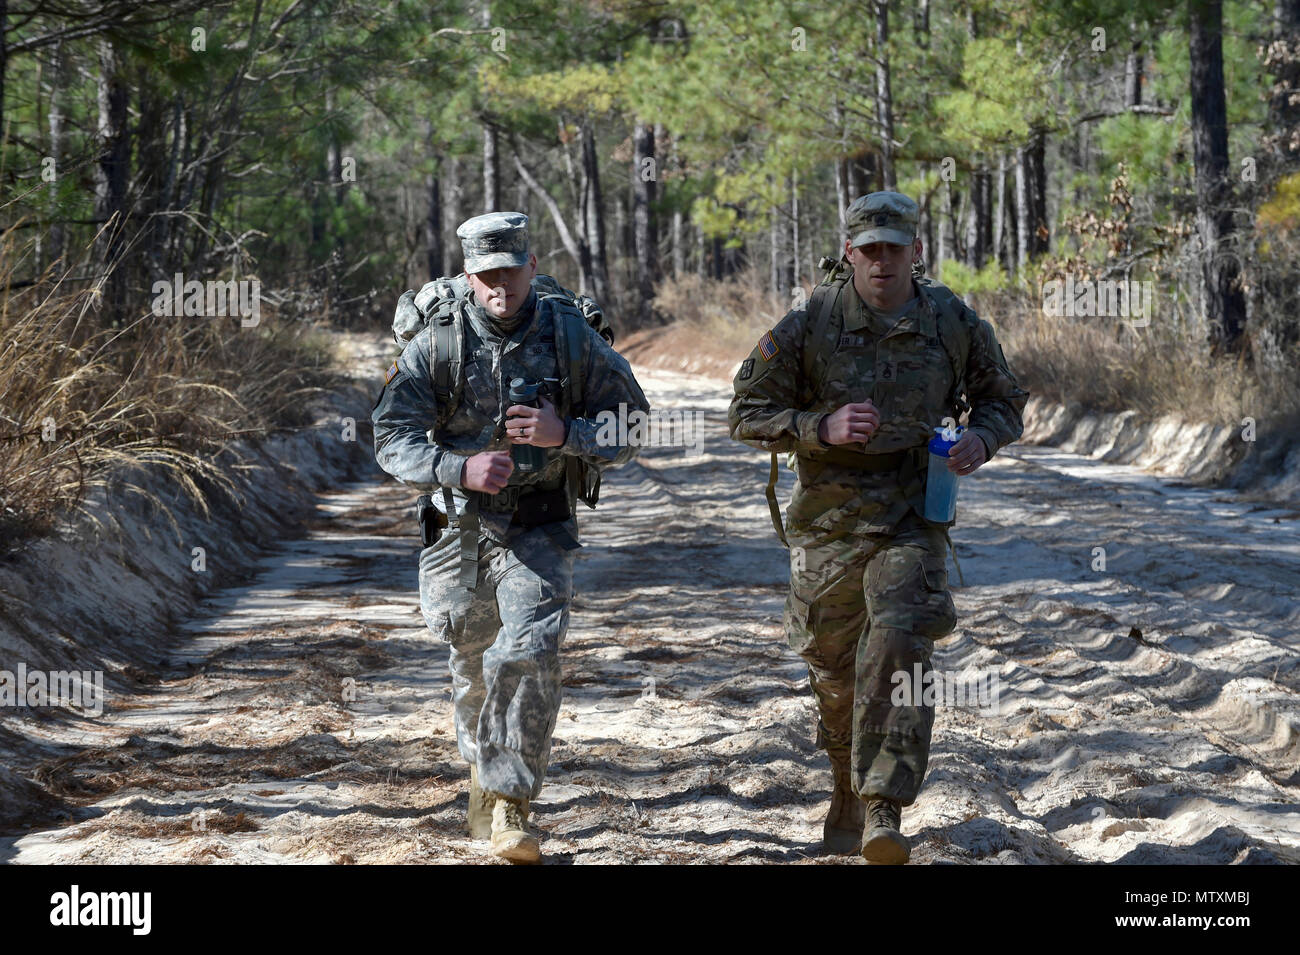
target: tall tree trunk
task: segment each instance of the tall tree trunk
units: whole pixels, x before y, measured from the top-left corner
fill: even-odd
[[[896,190],[894,154],[894,122],[892,102],[890,68],[887,50],[889,34],[889,0],[874,0],[876,16],[876,110],[881,142],[879,158],[880,180],[882,189],[890,191]]]
[[[340,195],[344,188],[341,149],[337,134],[337,125],[335,121],[335,91],[331,88],[327,88],[325,92],[325,110],[329,121],[327,149],[327,173],[330,187],[327,191],[332,199]]]
[[[482,212],[501,211],[500,167],[498,131],[492,122],[490,116],[484,116],[483,121],[483,197]],[[490,0],[483,0],[478,11],[480,26],[486,31],[492,24]]]
[[[58,185],[58,176],[62,174],[65,116],[62,102],[67,70],[66,55],[63,42],[54,45],[52,53],[50,92],[48,118],[48,142],[49,154],[55,161],[56,178],[48,184],[48,198],[51,222],[49,256],[50,262],[57,263],[65,253],[66,233],[57,207]],[[6,0],[0,0],[0,20],[3,21],[3,7]],[[0,22],[0,44],[2,46],[3,26]],[[0,67],[4,57],[0,53]]]
[[[848,188],[850,204],[855,200],[868,192],[867,177],[864,173],[864,169],[860,161],[856,159],[849,159],[848,164]]]
[[[483,138],[483,212],[501,211],[501,199],[499,165],[498,132],[489,122],[484,125]]]
[[[837,250],[846,237],[846,211],[850,202],[849,193],[849,186],[847,174],[847,160],[840,159],[835,162],[835,173],[839,228],[836,246]]]
[[[671,257],[673,278],[677,278],[683,275],[685,270],[684,225],[684,216],[681,209],[674,209],[671,221]]]
[[[98,160],[95,167],[96,217],[105,221],[97,247],[97,269],[108,274],[106,303],[109,321],[116,326],[125,319],[126,275],[121,260],[127,210],[126,198],[130,149],[128,122],[128,91],[119,52],[109,38],[102,38],[99,45],[100,81],[98,92]]]
[[[794,170],[789,180],[789,188],[791,200],[791,241],[792,255],[790,281],[791,289],[801,284],[802,276],[802,252],[799,222],[800,216],[798,178],[798,171]]]
[[[571,199],[575,209],[577,241],[580,257],[580,293],[590,295],[594,294],[593,261],[591,234],[591,218],[589,214],[590,196],[590,185],[582,150],[581,132],[578,140],[579,162],[575,167],[569,148],[566,121],[561,117],[557,122],[562,154],[571,187]],[[586,126],[584,119],[579,126]]]
[[[1032,257],[1047,251],[1049,244],[1046,209],[1045,133],[1041,128],[1034,128],[1029,142],[1017,152],[1016,175],[1017,237],[1018,244],[1017,257],[1019,266],[1024,266]]]
[[[781,289],[780,231],[777,212],[774,208],[769,217],[769,288],[774,293],[779,293]]]
[[[1126,58],[1125,73],[1125,106],[1130,109],[1142,105],[1142,86],[1144,63],[1142,48],[1142,41],[1139,36],[1136,23],[1130,23],[1130,31],[1134,38]]]
[[[922,239],[923,249],[923,257],[933,264],[935,260],[935,252],[933,244],[933,232],[932,225],[933,217],[931,211],[932,193],[923,192],[917,197],[919,208],[917,236]],[[930,163],[921,163],[921,179],[923,183],[928,181]]]
[[[1003,242],[1005,234],[1006,208],[1006,153],[999,151],[997,170],[995,208],[993,225],[992,250],[993,257],[1005,268],[1006,260],[1003,250]]]
[[[947,232],[947,222],[952,204],[951,187],[951,182],[943,180],[939,187],[942,194],[942,199],[938,213],[937,246],[934,259],[935,275],[942,275],[942,265],[951,255],[951,246]]]
[[[967,213],[966,238],[966,257],[967,265],[974,269],[981,269],[987,260],[989,246],[991,241],[990,182],[989,172],[981,167],[977,167],[971,174],[971,185]]]
[[[748,251],[743,242],[737,246],[724,245],[723,252],[723,269],[725,277],[732,278],[744,269],[748,261]]]
[[[657,169],[655,161],[655,134],[653,126],[639,121],[634,125],[633,140],[634,150],[632,183],[634,235],[634,253],[636,264],[637,312],[642,321],[650,318],[652,302],[659,273],[657,253],[657,225],[653,205],[657,196]]]
[[[452,275],[459,274],[463,260],[462,250],[455,232],[462,220],[463,210],[463,188],[461,180],[461,158],[452,154],[444,163],[444,176],[442,196],[446,226],[444,233],[446,266],[443,275]]]
[[[582,164],[587,195],[586,211],[587,221],[587,231],[591,253],[593,290],[597,301],[605,305],[611,303],[611,293],[606,245],[604,207],[595,137],[591,122],[587,119],[581,127]]]
[[[7,29],[7,0],[0,0],[0,139],[5,139],[5,81],[7,66],[7,45],[5,41],[5,36]]]
[[[929,0],[917,0],[913,18],[913,29],[917,45],[922,49],[928,49],[930,40],[930,11]]]
[[[1240,265],[1235,253],[1231,186],[1228,179],[1228,144],[1222,52],[1222,0],[1189,0],[1192,121],[1193,152],[1196,176],[1196,220],[1202,244],[1202,287],[1211,345],[1216,353],[1241,351],[1246,305],[1240,282]]]
[[[617,251],[616,266],[618,270],[618,283],[620,294],[626,296],[629,292],[630,267],[633,256],[631,237],[631,231],[628,224],[627,205],[626,199],[627,193],[619,189],[613,202],[615,243]]]
[[[430,125],[426,139],[431,158],[435,159],[426,180],[426,189],[428,204],[424,227],[426,254],[426,265],[429,281],[448,274],[443,238],[443,214],[441,168],[441,159],[434,156],[434,145],[432,139],[432,129]]]
[[[1029,175],[1026,156],[1027,147],[1019,147],[1016,152],[1015,171],[1016,250],[1015,261],[1016,270],[1027,264],[1029,256],[1030,205],[1029,196]]]
[[[1037,128],[1028,153],[1030,165],[1031,202],[1033,232],[1030,237],[1030,247],[1033,254],[1040,255],[1047,252],[1050,246],[1050,235],[1047,212],[1046,143],[1046,132],[1041,128]]]

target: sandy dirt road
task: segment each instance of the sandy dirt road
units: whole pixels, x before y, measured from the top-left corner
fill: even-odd
[[[1018,446],[1001,455],[963,485],[955,542],[966,585],[954,587],[959,629],[937,645],[933,664],[949,673],[975,667],[998,675],[998,710],[940,706],[926,786],[902,820],[917,862],[1300,862],[1299,540],[1296,511],[1271,510],[1049,449]],[[430,639],[419,615],[410,489],[376,481],[324,495],[309,534],[265,556],[254,580],[207,603],[145,693],[111,702],[103,720],[71,753],[38,768],[40,782],[76,807],[64,825],[0,841],[0,862],[497,862],[463,832],[468,773],[455,750],[444,645]],[[565,691],[545,794],[534,806],[548,862],[841,862],[819,857],[821,821],[828,803],[829,766],[813,743],[814,712],[803,665],[784,644],[780,626],[789,559],[772,534],[762,496],[767,459],[725,436],[726,384],[709,379],[646,370],[639,374],[655,407],[699,410],[707,433],[702,455],[662,446],[607,477],[599,510],[585,513],[573,624],[563,649]]]

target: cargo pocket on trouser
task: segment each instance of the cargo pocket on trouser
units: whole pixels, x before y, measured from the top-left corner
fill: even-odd
[[[955,605],[948,589],[948,573],[946,569],[946,557],[942,554],[925,554],[921,560],[921,568],[928,597],[925,603],[925,612],[920,616],[918,632],[934,640],[950,634],[955,627],[956,621]]]
[[[851,742],[854,683],[854,658],[863,618],[859,576],[855,571],[851,579],[842,581],[840,585],[809,600],[793,584],[786,601],[785,622],[788,644],[808,664],[811,689],[819,710],[818,745],[829,750],[847,750]]]
[[[445,642],[452,642],[452,637],[463,631],[473,598],[472,594],[459,586],[460,544],[454,527],[449,531],[445,531],[438,542],[421,550],[418,571],[421,613],[432,635]]]
[[[928,739],[933,720],[933,707],[925,707],[919,691],[924,690],[934,640],[949,633],[955,625],[955,608],[946,587],[946,572],[943,557],[916,546],[888,546],[869,562],[866,585],[869,618],[867,639],[858,650],[856,695],[861,731]]]
[[[934,640],[949,633],[955,625],[955,610],[948,588],[943,553],[908,544],[887,548],[872,561],[867,582],[870,620],[869,637],[859,655],[853,767],[855,788],[862,796],[886,796],[908,805],[915,799],[925,773],[934,716],[934,691],[930,662]]]

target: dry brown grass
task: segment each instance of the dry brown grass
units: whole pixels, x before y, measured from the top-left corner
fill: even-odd
[[[703,340],[714,342],[717,347],[741,345],[745,354],[752,349],[758,335],[778,322],[794,305],[793,298],[774,294],[768,289],[765,276],[753,268],[733,278],[721,281],[707,279],[691,274],[667,280],[659,286],[654,303],[655,309],[673,320],[698,332]]]
[[[1010,367],[1031,394],[1060,403],[1103,412],[1135,411],[1144,419],[1170,414],[1217,423],[1300,407],[1300,397],[1293,377],[1249,364],[1243,359],[1213,359],[1203,339],[1153,318],[1149,327],[1134,328],[1114,319],[1049,317],[1018,293],[981,296],[975,305],[980,314],[993,323]]]
[[[618,343],[619,350],[636,363],[721,378],[731,378],[738,363],[751,351],[762,332],[774,326],[793,305],[791,299],[771,293],[766,287],[764,277],[753,269],[734,278],[720,282],[689,275],[667,280],[660,285],[655,300],[655,310],[670,320],[670,326],[637,330]]]
[[[149,297],[137,296],[139,316],[120,327],[103,327],[98,310],[103,282],[72,284],[48,274],[37,285],[0,293],[0,555],[31,538],[50,533],[62,517],[84,505],[93,488],[145,495],[143,473],[161,474],[204,509],[210,496],[232,488],[231,476],[242,463],[231,445],[236,438],[256,438],[269,430],[305,424],[308,399],[331,383],[329,349],[310,326],[279,323],[265,308],[259,326],[242,328],[238,319],[158,318],[148,312]],[[0,236],[0,289],[8,288],[25,256],[11,233]],[[86,262],[73,267],[73,274],[85,274]]]

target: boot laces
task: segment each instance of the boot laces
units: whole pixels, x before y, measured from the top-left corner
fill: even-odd
[[[527,831],[521,805],[514,801],[504,799],[500,801],[505,805],[501,811],[502,821],[507,829]]]
[[[900,829],[901,813],[897,804],[889,800],[880,799],[872,801],[869,812],[869,816],[872,828],[888,828],[896,831]]]

